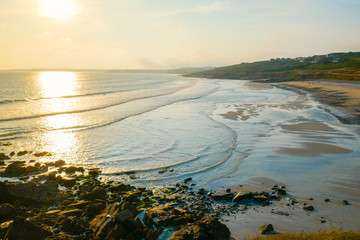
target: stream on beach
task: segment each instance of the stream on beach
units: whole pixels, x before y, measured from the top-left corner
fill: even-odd
[[[252,231],[252,225],[275,220],[286,230],[312,230],[342,226],[346,228],[355,229],[359,227],[360,205],[360,125],[343,124],[334,115],[347,115],[315,101],[309,95],[277,88],[276,85],[240,80],[227,80],[186,78],[178,75],[110,72],[102,71],[74,72],[0,71],[0,142],[12,142],[10,147],[2,146],[3,152],[27,150],[52,152],[53,156],[44,156],[43,161],[63,159],[69,164],[101,168],[103,180],[121,180],[138,186],[155,187],[174,184],[190,176],[198,188],[203,187],[217,191],[231,187],[236,190],[246,187],[256,189],[268,189],[273,184],[284,184],[292,195],[301,198],[314,198],[320,213],[311,215],[295,208],[291,217],[273,216],[269,210],[255,216],[240,219],[236,215],[225,220],[232,231]],[[321,213],[328,219],[329,226],[319,223]],[[323,202],[324,197],[332,199],[332,205],[327,209]],[[336,202],[347,199],[351,204],[345,208]],[[300,224],[295,223],[300,219],[307,219]],[[129,174],[135,175],[136,179],[130,179]],[[240,222],[242,227],[237,227]]]

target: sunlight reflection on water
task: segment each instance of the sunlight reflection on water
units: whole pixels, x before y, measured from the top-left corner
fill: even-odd
[[[44,149],[50,149],[59,156],[68,157],[71,155],[72,160],[77,158],[73,155],[77,154],[80,148],[81,142],[78,137],[78,133],[67,129],[82,122],[77,115],[65,114],[58,114],[60,115],[49,116],[43,119],[42,120],[43,126],[48,130],[58,129],[58,131],[45,131],[42,135],[40,141]],[[76,95],[76,91],[78,78],[76,74],[72,72],[41,72],[38,77],[38,81],[41,87],[43,98],[52,98]],[[72,101],[62,101],[62,99],[57,99],[53,101],[45,101],[43,107],[57,112],[66,112],[76,102]]]

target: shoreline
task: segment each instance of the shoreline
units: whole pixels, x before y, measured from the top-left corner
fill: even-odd
[[[295,91],[301,93],[309,94],[316,100],[321,103],[329,106],[339,111],[340,112],[332,112],[333,115],[339,119],[342,123],[347,124],[360,124],[360,81],[331,80],[325,79],[320,80],[292,80],[281,82],[271,81],[264,81],[264,82],[273,84],[275,86],[286,90]]]
[[[236,184],[216,192],[195,186],[196,182],[190,177],[174,185],[155,188],[136,187],[122,182],[109,181],[105,182],[101,180],[101,170],[94,168],[86,168],[68,165],[62,160],[46,161],[46,156],[52,156],[51,152],[33,152],[29,150],[23,150],[18,152],[0,153],[0,174],[3,178],[0,184],[0,238],[21,239],[30,231],[35,235],[34,239],[75,239],[79,240],[96,239],[116,239],[121,236],[127,239],[169,239],[173,240],[188,239],[204,236],[208,239],[241,239],[248,234],[253,235],[297,231],[288,227],[289,223],[301,225],[310,232],[314,230],[304,222],[298,222],[307,218],[315,220],[327,228],[332,224],[333,219],[327,216],[329,208],[340,208],[347,213],[360,206],[356,201],[331,199],[314,199],[306,197],[295,197],[286,185],[268,178],[252,178],[252,183]],[[238,222],[231,222],[238,217],[247,222],[251,220],[251,228],[242,226],[238,232]],[[262,232],[261,227],[271,224],[272,229]],[[11,143],[2,142],[0,146],[11,147]],[[13,181],[3,180],[11,177]]]
[[[1,150],[0,157],[0,175],[2,179],[0,183],[0,239],[23,239],[30,231],[34,237],[28,239],[82,239],[118,239],[121,235],[125,239],[197,239],[203,237],[207,239],[230,239],[231,232],[225,224],[224,218],[238,213],[243,214],[250,211],[277,205],[283,205],[289,202],[293,205],[299,205],[298,201],[288,193],[284,185],[275,185],[270,188],[235,189],[231,188],[217,192],[196,187],[196,182],[190,177],[174,185],[156,188],[135,187],[121,182],[110,181],[106,182],[100,181],[101,171],[95,168],[86,168],[68,165],[62,160],[44,161],[44,157],[53,155],[49,152],[33,152],[29,150],[24,150],[17,152],[5,153]],[[0,146],[12,146],[9,142],[2,142]],[[303,211],[314,211],[305,207]],[[268,234],[276,230],[267,230]],[[37,159],[27,160],[33,157]]]

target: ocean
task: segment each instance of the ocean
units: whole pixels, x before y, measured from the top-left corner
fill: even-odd
[[[250,183],[259,178],[266,178],[285,183],[298,192],[314,192],[319,195],[331,193],[329,180],[344,183],[353,181],[351,174],[359,171],[360,141],[358,133],[359,126],[342,124],[335,116],[335,110],[316,101],[306,94],[278,88],[273,85],[242,80],[227,80],[188,78],[172,74],[124,73],[107,71],[0,71],[0,141],[13,143],[2,151],[26,150],[51,152],[53,156],[44,156],[43,161],[63,159],[69,164],[101,168],[101,179],[125,181],[137,185],[154,186],[173,185],[191,176],[199,187],[206,187],[216,190],[232,184]],[[130,175],[135,175],[136,179],[130,179]]]

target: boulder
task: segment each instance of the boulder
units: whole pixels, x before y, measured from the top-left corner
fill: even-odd
[[[275,192],[276,190],[277,194],[282,195],[286,195],[286,190],[282,189],[276,189]]]
[[[305,210],[312,211],[314,210],[314,207],[311,205],[307,205],[303,206],[304,211]]]
[[[213,194],[213,199],[216,200],[220,200],[231,201],[232,198],[233,200],[234,194],[232,193],[221,192],[217,192]]]
[[[52,235],[52,234],[49,230],[45,229],[38,225],[33,223],[28,220],[26,220],[23,218],[17,217],[10,226],[10,227],[4,238],[4,239],[27,240],[41,240],[47,238],[47,237]]]
[[[269,204],[269,200],[268,197],[264,196],[259,196],[255,195],[257,196],[253,196],[253,200],[261,204],[265,204],[263,205]]]
[[[234,202],[238,202],[246,199],[252,199],[253,197],[253,193],[249,191],[241,191],[243,192],[239,192],[233,199]]]
[[[134,217],[133,213],[128,209],[126,209],[120,212],[116,215],[115,219],[117,223],[122,223]]]
[[[51,156],[52,156],[52,154],[48,152],[44,151],[45,152],[38,152],[34,153],[34,156],[38,157]]]
[[[26,162],[24,161],[16,161],[7,165],[7,166],[3,174],[3,176],[8,177],[17,177],[26,174],[27,172],[25,165]]]
[[[65,172],[67,174],[69,174],[77,172],[83,172],[86,170],[82,167],[70,166],[68,167],[60,167],[60,169],[58,170]]]
[[[119,184],[111,185],[108,187],[109,191],[114,192],[123,192],[132,190],[134,187],[128,184],[125,184],[121,183]]]
[[[95,179],[91,179],[91,180],[85,182],[80,185],[78,190],[77,193],[78,194],[80,199],[85,200],[94,201],[92,200],[98,199],[105,200],[106,198],[106,190],[104,184],[99,181],[100,180]]]
[[[184,182],[185,184],[193,180],[191,177],[189,177],[185,179]]]
[[[263,225],[259,227],[258,228],[258,232],[259,230],[260,234],[267,234],[272,232],[273,231],[274,231],[273,225],[271,224],[266,224],[264,225]]]
[[[29,204],[49,204],[54,202],[60,199],[60,196],[58,188],[58,184],[55,182],[49,182],[42,184],[31,182],[25,183],[16,183],[8,185],[8,192],[15,198],[20,200],[24,203]]]
[[[0,160],[7,160],[11,159],[9,156],[4,153],[0,153]]]
[[[109,230],[115,227],[115,219],[120,209],[120,208],[119,204],[115,203],[111,204],[109,204],[102,212],[102,213],[96,216],[90,223],[90,225],[94,233],[95,239],[105,239],[106,235],[107,235]]]
[[[182,226],[180,230],[174,233],[170,239],[173,240],[196,240],[194,239],[201,240],[225,240],[230,239],[230,232],[226,225],[222,224],[216,217],[208,215],[209,216],[204,217],[198,221],[193,223],[190,223],[184,226]]]

